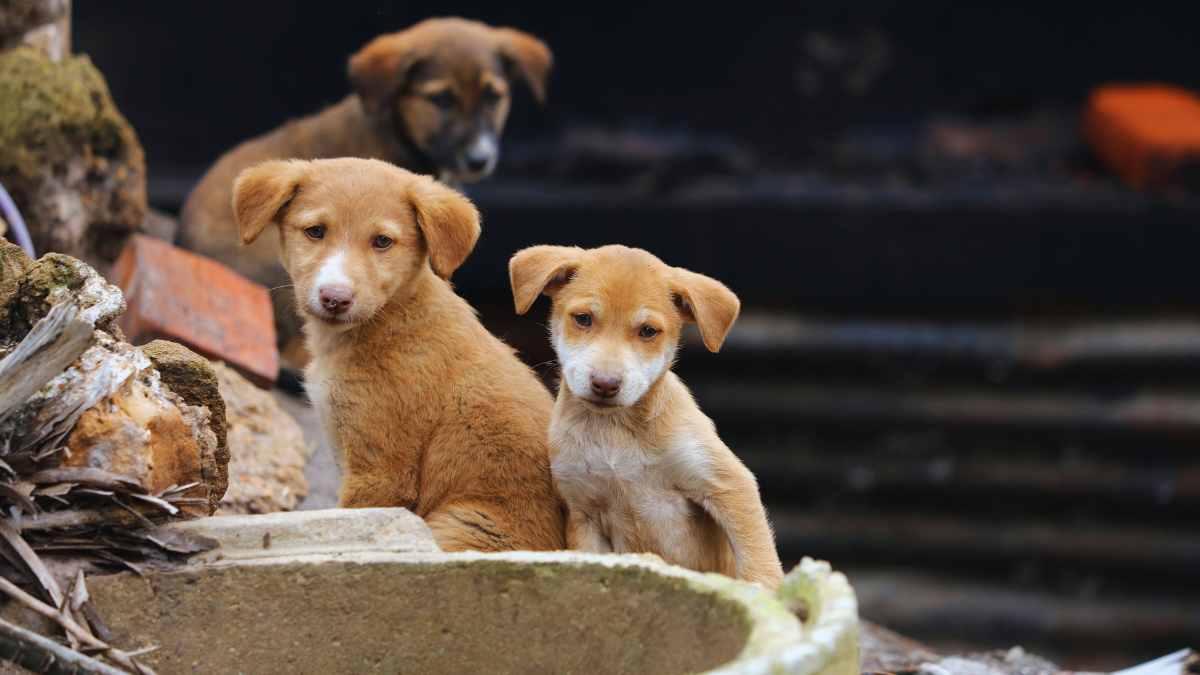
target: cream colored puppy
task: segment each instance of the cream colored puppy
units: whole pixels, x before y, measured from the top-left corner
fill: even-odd
[[[712,279],[665,263],[643,250],[614,245],[593,249],[537,245],[519,252],[510,260],[510,276],[517,314],[524,314],[542,292],[554,299],[549,331],[561,368],[561,382],[550,424],[551,464],[556,487],[569,506],[567,540],[569,548],[597,552],[649,552],[687,568],[722,573],[775,588],[782,578],[782,568],[754,476],[719,438],[714,425],[699,409],[688,389],[671,370],[684,323],[696,322],[707,348],[716,353],[739,313],[739,300],[727,287]]]

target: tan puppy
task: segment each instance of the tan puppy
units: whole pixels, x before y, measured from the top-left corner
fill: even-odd
[[[419,176],[377,160],[339,159],[311,161],[271,161],[244,171],[235,182],[233,204],[244,242],[252,242],[273,224],[279,232],[283,265],[293,280],[297,305],[305,314],[305,334],[313,359],[306,372],[307,388],[332,444],[340,450],[344,474],[340,503],[344,507],[403,506],[424,517],[443,550],[559,549],[564,546],[564,513],[551,481],[546,433],[551,407],[550,394],[513,351],[481,326],[472,307],[454,293],[447,280],[470,253],[481,231],[477,211],[465,197],[428,177]]]
[[[552,55],[544,43],[520,31],[454,18],[424,20],[404,31],[377,37],[349,59],[348,75],[355,93],[320,113],[296,120],[230,150],[207,172],[186,201],[182,213],[181,244],[230,265],[245,276],[274,288],[286,284],[287,278],[278,263],[276,234],[270,231],[250,246],[239,246],[236,221],[230,206],[233,179],[245,168],[269,159],[355,157],[382,159],[413,171],[463,183],[480,179],[492,173],[499,156],[499,140],[509,113],[513,81],[525,81],[539,101],[543,101]],[[283,340],[296,333],[296,318],[283,294],[275,312]]]
[[[739,313],[739,300],[727,287],[708,277],[669,266],[645,251],[615,245],[589,250],[555,246],[536,246],[519,252],[510,260],[510,275],[517,314],[524,314],[542,292],[553,298],[550,330],[562,377],[550,427],[552,467],[556,486],[569,507],[567,541],[571,548],[597,552],[652,552],[673,563],[703,571],[714,571],[775,587],[782,578],[782,569],[754,476],[718,437],[713,422],[700,411],[686,386],[671,370],[684,322],[696,322],[707,347],[716,353]]]

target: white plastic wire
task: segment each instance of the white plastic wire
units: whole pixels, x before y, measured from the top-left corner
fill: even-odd
[[[0,185],[0,213],[11,228],[17,243],[31,259],[36,257],[32,241],[25,223],[20,213],[8,192]]]

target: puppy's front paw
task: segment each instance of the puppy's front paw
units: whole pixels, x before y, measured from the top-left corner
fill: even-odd
[[[769,570],[758,572],[750,572],[745,575],[742,580],[758,584],[771,591],[775,591],[781,585],[783,578],[783,572],[781,568],[778,570]]]

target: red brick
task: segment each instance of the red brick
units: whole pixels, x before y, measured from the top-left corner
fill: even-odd
[[[1145,84],[1141,85],[1107,85],[1093,91],[1084,114],[1084,132],[1094,152],[1108,167],[1129,184],[1137,188],[1159,188],[1175,184],[1181,180],[1181,168],[1200,166],[1200,98],[1188,90],[1167,85]]]
[[[272,308],[268,290],[215,261],[183,250],[157,239],[136,235],[131,238],[113,268],[110,277],[125,293],[128,309],[118,322],[132,344],[141,344],[160,338],[177,341],[210,358],[226,362],[259,384],[268,385],[275,381],[279,364]]]

